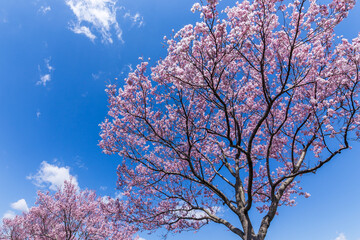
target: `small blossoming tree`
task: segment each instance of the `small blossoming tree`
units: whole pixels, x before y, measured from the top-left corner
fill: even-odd
[[[94,192],[86,190],[82,191],[78,190],[75,185],[70,182],[65,182],[63,189],[58,190],[54,195],[47,193],[38,192],[38,198],[35,206],[30,209],[28,213],[24,213],[12,219],[5,218],[0,229],[0,239],[15,240],[46,240],[57,239],[72,240],[79,239],[83,240],[87,239],[96,240],[112,239],[121,240],[131,240],[133,234],[137,231],[132,227],[121,223],[114,220],[111,213],[105,207],[108,202],[97,196]]]
[[[326,5],[320,4],[315,0],[286,1],[274,0],[245,0],[219,13],[217,0],[208,0],[206,5],[194,4],[193,11],[201,11],[202,21],[183,28],[167,41],[168,48],[166,57],[149,70],[147,62],[143,62],[130,74],[121,88],[110,84],[107,90],[109,97],[109,117],[101,125],[102,130],[100,146],[106,154],[118,153],[124,160],[118,168],[118,185],[124,196],[122,202],[129,206],[117,217],[144,230],[152,230],[163,227],[175,232],[192,229],[198,229],[210,221],[223,225],[244,240],[263,240],[280,205],[293,206],[297,195],[310,196],[299,187],[299,177],[314,172],[334,159],[342,152],[350,147],[350,140],[358,139],[360,126],[359,103],[360,36],[351,41],[335,38],[334,29],[348,14],[355,4],[355,0],[334,0]],[[259,229],[254,229],[249,212],[255,208],[263,214]],[[220,206],[237,216],[237,221],[226,219],[217,213]]]

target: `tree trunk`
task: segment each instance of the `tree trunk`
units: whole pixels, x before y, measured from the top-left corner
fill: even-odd
[[[244,240],[263,240],[266,239],[261,237],[258,235],[250,235],[246,236],[246,234],[243,239]]]

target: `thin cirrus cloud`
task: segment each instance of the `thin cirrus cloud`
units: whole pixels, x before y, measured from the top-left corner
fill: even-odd
[[[126,19],[130,19],[130,22],[131,20],[133,27],[134,25],[140,27],[144,25],[144,20],[142,16],[138,13],[137,13],[133,15],[132,16],[130,12],[126,12],[128,13],[125,13],[124,18]]]
[[[45,14],[50,11],[51,11],[51,7],[49,6],[41,6],[38,11],[39,12],[43,14]]]
[[[96,37],[90,30],[89,28],[85,26],[76,25],[71,28],[71,29],[74,33],[79,34],[83,34],[91,40],[94,41]]]
[[[41,80],[37,81],[36,85],[41,85],[46,86],[49,81],[50,83],[51,79],[51,74],[54,70],[54,67],[50,65],[50,62],[51,58],[47,58],[44,60],[45,64],[45,72],[44,74],[39,64],[38,68],[40,73],[40,79]]]
[[[61,167],[47,163],[46,161],[43,161],[40,166],[40,168],[36,174],[28,176],[27,179],[32,180],[35,185],[39,187],[44,187],[48,186],[50,190],[54,190],[55,191],[63,187],[64,183],[64,181],[71,181],[78,189],[78,184],[77,179],[76,177],[71,175],[70,172],[70,168],[68,167]]]
[[[113,43],[113,32],[115,32],[116,37],[120,42],[124,43],[122,36],[122,30],[118,21],[117,20],[118,11],[126,9],[122,6],[119,6],[117,0],[65,0],[66,5],[71,9],[76,18],[74,21],[70,22],[70,30],[77,34],[83,34],[93,42],[99,34],[101,37],[101,41],[105,43]],[[144,25],[144,18],[138,13],[132,15],[128,10],[123,17],[131,21],[131,25],[140,27]]]
[[[83,34],[91,40],[94,41],[97,36],[93,32],[98,32],[101,36],[102,42],[113,43],[113,37],[111,31],[115,30],[117,38],[122,42],[122,31],[117,20],[117,11],[123,7],[117,7],[117,0],[66,0],[66,3],[70,8],[76,17],[75,21],[70,23],[70,29],[75,33],[79,34]]]

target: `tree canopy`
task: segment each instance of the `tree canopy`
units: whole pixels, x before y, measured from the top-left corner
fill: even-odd
[[[105,207],[109,200],[96,196],[95,192],[87,190],[78,190],[75,185],[69,181],[66,181],[63,188],[52,194],[39,191],[37,200],[34,207],[30,208],[29,212],[19,215],[14,218],[5,218],[0,229],[0,239],[17,240],[54,240],[60,239],[69,240],[80,239],[84,240],[88,239],[95,240],[113,239],[124,240],[130,240],[136,229],[128,225],[118,222],[112,217],[112,213],[108,211],[110,207]]]
[[[163,227],[175,232],[199,228],[210,222],[222,224],[244,240],[263,240],[279,206],[293,206],[297,195],[310,196],[299,186],[299,177],[309,173],[313,173],[350,147],[350,140],[358,140],[360,119],[358,102],[360,58],[360,35],[351,41],[336,38],[334,29],[348,14],[355,4],[354,0],[334,0],[327,4],[321,4],[314,0],[279,1],[247,0],[239,2],[220,11],[217,0],[208,0],[206,4],[195,4],[192,10],[200,12],[202,20],[194,25],[187,25],[167,40],[167,56],[150,68],[148,62],[143,62],[127,77],[123,86],[109,85],[107,90],[109,97],[109,117],[101,124],[102,132],[100,145],[107,154],[120,154],[122,161],[118,168],[118,185],[124,195],[123,204],[128,205],[118,218],[144,230],[153,230]],[[249,212],[255,208],[263,215],[259,230],[254,228]],[[226,219],[217,213],[221,207],[237,216],[238,221]]]

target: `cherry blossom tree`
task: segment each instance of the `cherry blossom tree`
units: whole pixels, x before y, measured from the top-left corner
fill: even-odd
[[[197,229],[210,222],[220,223],[244,240],[263,240],[279,206],[294,206],[296,196],[310,197],[299,185],[299,178],[310,173],[314,173],[334,159],[340,160],[338,155],[350,147],[350,141],[358,139],[360,126],[359,103],[360,35],[351,41],[335,37],[334,29],[348,14],[355,4],[355,0],[333,0],[328,4],[321,4],[314,0],[283,1],[279,0],[245,0],[219,12],[218,0],[208,0],[206,4],[195,4],[192,10],[200,12],[202,20],[194,25],[186,25],[167,41],[167,56],[150,69],[147,62],[142,62],[128,75],[123,86],[109,85],[107,91],[109,98],[109,117],[101,125],[101,147],[106,154],[119,154],[123,159],[118,168],[118,185],[124,195],[122,202],[129,207],[120,207],[121,213],[118,218],[144,230],[153,230],[163,227],[174,232]],[[254,222],[249,213],[256,208],[262,217],[258,230],[254,228]],[[219,209],[226,210],[236,216],[230,220],[219,214]]]
[[[0,233],[0,239],[21,240],[39,240],[64,239],[68,240],[79,239],[111,239],[122,240],[133,239],[132,236],[137,230],[133,227],[126,225],[114,220],[109,211],[104,210],[103,205],[108,202],[97,196],[93,191],[86,190],[82,191],[78,190],[75,185],[70,182],[65,182],[63,189],[59,189],[54,195],[47,193],[38,192],[38,197],[36,202],[36,206],[32,207],[29,212],[11,219],[4,219]]]
[[[4,218],[3,221],[2,226],[0,226],[0,239],[2,240],[6,239],[15,240],[22,240],[26,239],[23,224],[23,216],[16,216],[13,218]]]

